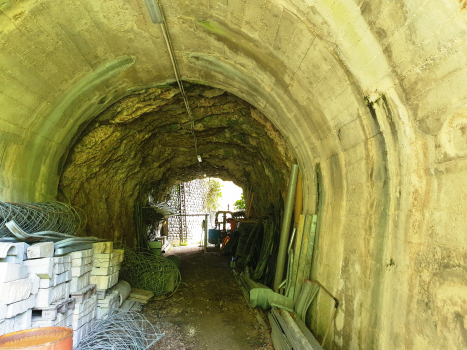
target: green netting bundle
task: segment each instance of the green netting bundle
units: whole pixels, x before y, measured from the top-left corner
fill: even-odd
[[[132,287],[148,290],[153,292],[157,297],[165,294],[173,294],[178,287],[181,281],[181,276],[177,266],[173,261],[156,255],[152,251],[138,252],[125,247],[125,253],[120,272],[120,278],[130,283]]]

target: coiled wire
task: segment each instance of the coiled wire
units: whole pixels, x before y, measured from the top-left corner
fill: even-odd
[[[119,309],[112,309],[104,318],[96,322],[89,333],[80,341],[77,350],[144,350],[150,347],[164,335],[159,328],[153,325],[141,314],[136,312],[126,311]]]
[[[23,231],[30,234],[43,231],[51,231],[74,235],[80,232],[86,227],[87,219],[86,215],[83,210],[77,207],[73,207],[57,201],[52,202],[30,203],[14,203],[0,202],[0,237],[12,236],[5,224],[13,220]]]

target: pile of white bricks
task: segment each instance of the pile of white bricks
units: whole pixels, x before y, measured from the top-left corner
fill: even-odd
[[[123,250],[113,250],[113,242],[101,242],[93,244],[94,253],[93,267],[91,271],[91,283],[95,284],[98,291],[98,295],[105,294],[105,291],[111,288],[117,283],[120,269],[123,258]]]
[[[74,348],[78,345],[81,340],[90,330],[94,322],[96,315],[97,298],[95,285],[91,284],[90,281],[91,272],[93,265],[93,249],[74,252],[69,254],[71,258],[71,282],[70,295],[74,298],[76,302],[72,317],[72,327],[74,331],[73,340],[73,344]]]
[[[118,291],[112,291],[112,287],[117,285],[119,273],[123,259],[123,250],[113,249],[113,242],[101,242],[94,244],[94,265],[91,274],[91,283],[96,284],[97,288],[98,303],[97,308],[97,318],[100,319],[111,310],[119,307],[119,300],[120,296]]]
[[[23,261],[26,259],[27,249],[29,245],[25,243],[0,243],[0,335],[31,328],[32,314],[32,308],[35,306],[37,293],[39,288],[39,278],[34,274],[30,274],[27,266],[23,265]]]
[[[0,242],[0,335],[32,328],[60,326],[72,328],[74,332],[73,339],[73,347],[76,348],[80,341],[91,329],[96,317],[101,318],[111,310],[119,307],[121,296],[118,288],[113,290],[118,281],[120,267],[123,260],[123,250],[113,249],[113,242],[95,243],[92,249],[73,252],[62,256],[54,256],[54,244],[50,242],[38,243],[31,246],[25,243],[18,243]]]

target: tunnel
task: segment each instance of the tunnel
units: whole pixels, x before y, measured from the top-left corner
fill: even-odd
[[[154,24],[143,0],[16,1],[4,0],[0,2],[0,200],[6,202],[39,202],[57,200],[82,208],[88,217],[86,234],[132,245],[135,237],[133,214],[136,198],[151,193],[161,198],[174,183],[212,176],[235,182],[246,194],[256,193],[252,215],[260,217],[267,212],[269,204],[285,197],[291,164],[299,164],[303,189],[303,214],[318,214],[315,255],[311,276],[318,279],[341,300],[327,344],[330,349],[467,349],[467,235],[464,211],[467,196],[466,75],[466,0],[333,0],[161,0],[175,59],[193,117],[188,116],[161,25]],[[311,330],[322,337],[329,321],[327,313],[313,320]],[[319,298],[314,308],[325,307],[326,300]]]

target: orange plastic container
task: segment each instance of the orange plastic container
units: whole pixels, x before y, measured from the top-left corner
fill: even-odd
[[[8,350],[21,349],[48,350],[72,350],[73,346],[73,330],[65,327],[46,327],[44,328],[36,328],[10,333],[0,336],[0,349],[10,349]]]

